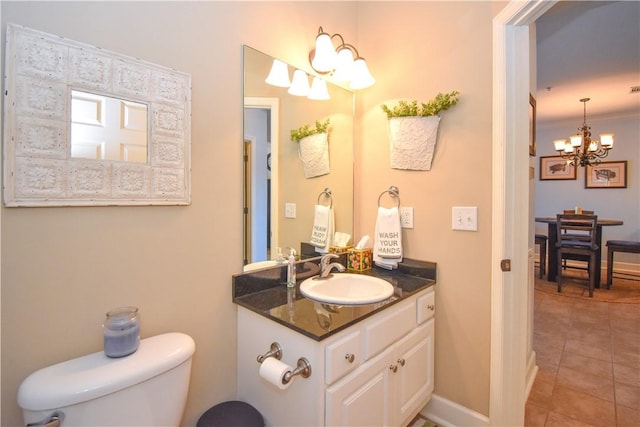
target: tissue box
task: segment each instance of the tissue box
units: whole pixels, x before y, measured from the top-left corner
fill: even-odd
[[[355,249],[349,249],[347,256],[347,269],[355,271],[362,271],[367,270],[372,268],[372,248],[366,248],[361,250]]]
[[[335,246],[331,245],[329,249],[329,253],[342,253],[346,252],[354,246]]]

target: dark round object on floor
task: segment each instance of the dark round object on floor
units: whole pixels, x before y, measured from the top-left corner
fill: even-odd
[[[247,403],[239,401],[227,401],[214,406],[206,411],[197,421],[197,427],[264,427],[264,420],[261,414],[254,407]]]

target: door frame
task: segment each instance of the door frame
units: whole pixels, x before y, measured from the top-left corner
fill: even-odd
[[[244,108],[270,109],[270,122],[271,160],[271,201],[270,214],[271,222],[270,226],[271,234],[270,238],[271,246],[271,254],[278,254],[277,249],[279,246],[279,219],[278,210],[280,205],[279,186],[279,122],[279,99],[270,97],[244,97]],[[245,140],[247,136],[243,135]]]
[[[533,221],[530,214],[529,163],[528,139],[529,126],[528,115],[531,73],[530,66],[531,45],[530,40],[530,26],[545,12],[554,5],[555,1],[526,0],[509,2],[493,21],[493,97],[492,102],[493,130],[492,163],[493,178],[492,187],[492,206],[493,224],[492,228],[491,307],[491,344],[489,422],[492,426],[523,425],[526,400],[527,368],[527,342],[534,325],[528,320],[529,231]],[[510,260],[510,271],[502,271],[501,260]]]

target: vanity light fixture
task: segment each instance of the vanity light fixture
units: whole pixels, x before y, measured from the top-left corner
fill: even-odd
[[[599,164],[601,158],[605,158],[613,147],[614,141],[614,134],[610,133],[600,135],[600,140],[591,139],[591,127],[586,124],[586,104],[591,98],[584,98],[579,101],[583,103],[584,109],[584,118],[582,127],[578,129],[578,133],[568,139],[558,139],[553,141],[554,145],[560,156],[568,161],[571,166],[582,166],[595,165]]]
[[[369,87],[375,83],[375,79],[370,73],[365,60],[360,56],[358,51],[353,45],[345,43],[344,38],[339,34],[329,35],[320,26],[316,40],[315,49],[310,52],[309,56],[312,68],[317,72],[321,74],[330,74],[336,81],[343,82],[349,82],[349,88],[356,90],[363,89]],[[332,41],[333,37],[338,37],[340,41],[339,47],[335,48]]]
[[[287,64],[277,59],[274,59],[269,74],[265,80],[265,82],[271,85],[279,87],[285,87],[287,88],[291,86],[291,82],[289,78],[288,68]]]
[[[308,94],[308,98],[314,100],[329,100],[330,98],[325,80],[318,77],[313,77],[312,85]]]
[[[292,95],[299,96],[308,96],[310,89],[308,76],[303,70],[297,69],[294,72],[291,86],[289,88],[288,93]]]

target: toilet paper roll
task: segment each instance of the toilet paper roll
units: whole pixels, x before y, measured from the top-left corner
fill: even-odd
[[[274,357],[267,357],[262,363],[259,370],[259,375],[265,380],[283,391],[292,385],[293,379],[286,384],[283,381],[285,374],[290,371],[293,371],[293,368],[277,359]]]

